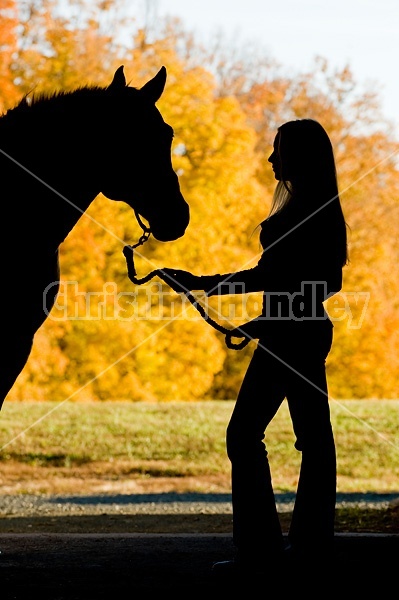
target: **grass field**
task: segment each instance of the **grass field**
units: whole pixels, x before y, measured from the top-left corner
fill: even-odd
[[[234,405],[234,401],[201,401],[203,402],[129,403],[125,402],[77,403],[26,402],[5,404],[0,417],[0,494],[89,494],[93,493],[230,492],[230,468],[225,449],[225,430]],[[331,411],[338,456],[338,493],[391,493],[399,495],[399,400],[331,401]],[[301,456],[294,448],[294,438],[287,407],[284,403],[266,434],[275,492],[295,492]],[[399,533],[399,507],[387,510],[340,508],[337,512],[337,531]],[[288,512],[281,516],[287,528],[290,516]]]
[[[225,477],[230,471],[225,449],[225,431],[234,403],[230,401],[204,401],[200,402],[136,403],[111,402],[95,403],[66,403],[58,405],[48,402],[5,403],[0,418],[0,466],[34,467],[35,471],[48,475],[56,468],[77,473],[78,469],[113,472],[117,475],[121,464],[130,477],[149,478]],[[338,456],[338,492],[399,492],[399,400],[353,400],[330,402]],[[266,440],[276,491],[295,491],[301,455],[293,448],[294,438],[287,407],[285,402],[267,432]]]

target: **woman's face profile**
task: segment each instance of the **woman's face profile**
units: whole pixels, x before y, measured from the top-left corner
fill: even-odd
[[[267,161],[271,163],[275,178],[278,181],[280,181],[282,177],[282,169],[281,158],[279,150],[280,137],[280,133],[278,132],[275,137],[273,145],[273,152],[269,157]]]

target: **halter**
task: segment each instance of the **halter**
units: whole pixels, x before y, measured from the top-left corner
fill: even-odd
[[[144,224],[139,213],[138,213],[136,209],[134,212],[137,220],[139,224],[143,231],[143,233],[140,237],[137,243],[130,247],[133,249],[145,243],[149,238],[151,234],[151,229]]]
[[[151,234],[151,229],[144,224],[138,212],[135,210],[135,215],[138,222],[143,231],[137,243],[133,245],[126,245],[123,250],[126,261],[128,274],[129,279],[135,284],[142,285],[157,276],[164,280],[162,269],[155,269],[142,278],[138,278],[134,263],[134,249],[143,244],[148,240]],[[225,335],[225,343],[228,348],[238,350],[244,348],[249,342],[251,338],[244,335],[232,335],[232,331],[222,326],[212,319],[190,291],[184,292],[187,298],[200,314],[204,320],[208,323],[215,329]],[[232,341],[232,337],[244,337],[243,341],[236,344]]]

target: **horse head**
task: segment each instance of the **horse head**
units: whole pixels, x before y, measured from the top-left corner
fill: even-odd
[[[171,241],[179,238],[184,234],[190,218],[188,205],[181,192],[178,177],[172,166],[171,153],[173,130],[164,120],[156,105],[163,92],[166,81],[166,70],[163,66],[157,74],[140,89],[127,86],[122,64],[116,71],[111,83],[106,90],[112,102],[112,112],[111,125],[106,131],[104,142],[110,145],[112,157],[103,164],[100,160],[101,168],[102,193],[109,199],[125,202],[147,221],[152,234],[158,241]]]

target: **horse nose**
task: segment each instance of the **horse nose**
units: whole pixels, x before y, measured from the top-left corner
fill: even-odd
[[[165,215],[160,219],[153,220],[151,224],[151,230],[153,235],[157,240],[166,242],[167,241],[173,241],[181,238],[184,234],[190,222],[190,213],[189,206],[182,196],[183,203],[180,209],[172,214]]]

